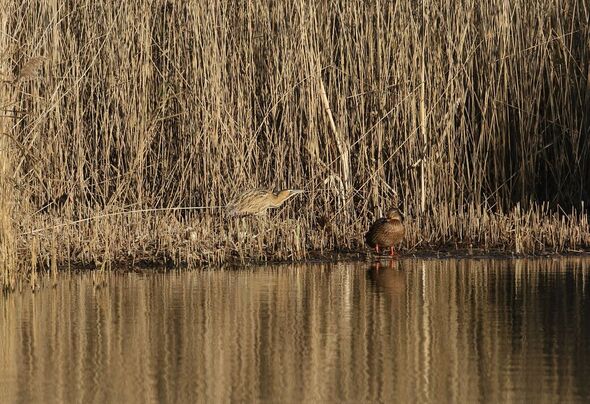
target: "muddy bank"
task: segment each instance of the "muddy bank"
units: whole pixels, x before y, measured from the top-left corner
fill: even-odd
[[[153,271],[158,272],[179,269],[201,269],[211,268],[238,269],[252,266],[326,263],[349,262],[361,262],[372,263],[411,259],[511,259],[534,258],[553,258],[590,256],[590,250],[572,250],[565,252],[544,251],[532,254],[517,253],[499,249],[488,250],[480,248],[442,248],[438,249],[424,249],[409,251],[401,251],[392,257],[388,254],[377,254],[365,251],[337,251],[328,253],[310,252],[306,259],[288,260],[270,259],[264,260],[256,259],[242,260],[237,257],[233,257],[222,263],[213,263],[203,262],[190,264],[185,261],[175,261],[169,257],[144,258],[140,259],[119,260],[106,263],[90,263],[78,262],[62,263],[56,268],[60,271],[90,271],[104,269],[125,272],[149,272]],[[50,267],[42,264],[38,269],[42,271],[49,271]]]

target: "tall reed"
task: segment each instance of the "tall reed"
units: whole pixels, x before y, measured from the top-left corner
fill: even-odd
[[[2,197],[13,202],[2,206],[5,232],[16,238],[2,238],[2,251],[28,251],[37,242],[40,261],[49,259],[52,235],[47,231],[31,236],[26,232],[116,211],[184,206],[223,206],[235,190],[255,186],[299,187],[309,190],[305,197],[290,201],[286,208],[264,220],[229,223],[215,210],[134,214],[57,228],[59,261],[100,262],[121,256],[154,258],[157,253],[176,261],[223,261],[228,258],[304,258],[308,252],[359,248],[365,226],[392,204],[399,204],[412,225],[406,248],[466,242],[523,252],[576,249],[590,245],[587,214],[582,205],[590,201],[590,87],[589,10],[583,0],[494,2],[426,0],[422,1],[253,1],[237,3],[221,1],[51,2],[6,0],[2,16],[3,73],[6,81],[1,89],[3,138]],[[184,236],[188,227],[197,229],[197,242],[188,242]],[[535,241],[522,242],[521,234],[534,234]]]

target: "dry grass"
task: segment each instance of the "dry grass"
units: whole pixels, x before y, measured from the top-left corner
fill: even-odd
[[[2,161],[0,232],[3,283],[11,283],[17,264],[87,262],[106,264],[122,257],[197,262],[222,262],[233,257],[244,259],[303,259],[312,250],[358,249],[367,224],[391,205],[400,204],[412,227],[406,249],[457,243],[523,252],[564,251],[590,246],[590,232],[583,202],[590,202],[590,84],[589,13],[584,2],[456,2],[430,1],[418,7],[414,1],[248,2],[237,5],[219,1],[145,1],[101,4],[89,1],[55,3],[8,0],[0,17],[0,72],[3,76],[0,154]],[[235,190],[256,186],[304,188],[310,191],[267,219],[229,222],[216,210],[162,211],[115,216],[27,235],[32,230],[124,210],[186,206],[223,206]]]

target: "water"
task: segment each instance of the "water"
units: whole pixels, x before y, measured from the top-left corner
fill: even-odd
[[[266,401],[271,402],[480,402],[581,402],[590,399],[590,325],[589,278],[590,258],[519,260],[404,260],[382,264],[378,270],[369,263],[282,266],[228,271],[196,271],[179,273],[92,275],[62,275],[53,288],[51,278],[40,292],[0,296],[0,402],[61,402],[110,403]]]

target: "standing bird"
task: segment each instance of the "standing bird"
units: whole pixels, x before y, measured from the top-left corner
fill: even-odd
[[[365,235],[366,242],[371,248],[375,248],[377,253],[379,253],[379,247],[386,248],[390,248],[390,255],[395,256],[394,245],[402,240],[405,234],[404,226],[402,221],[402,217],[398,209],[392,208],[387,213],[385,218],[380,218],[373,223]]]
[[[227,205],[226,209],[229,216],[263,215],[268,208],[276,208],[280,206],[288,199],[293,196],[304,192],[304,190],[290,189],[286,189],[274,192],[267,189],[252,189],[242,193],[235,198]]]

